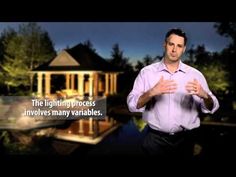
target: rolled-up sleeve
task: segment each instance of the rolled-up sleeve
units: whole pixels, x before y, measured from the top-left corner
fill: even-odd
[[[142,69],[136,78],[133,86],[133,88],[131,92],[130,92],[127,98],[127,104],[130,112],[144,112],[145,108],[145,106],[141,108],[137,109],[137,104],[140,97],[145,91],[145,86],[144,73]]]
[[[201,111],[204,113],[208,113],[212,114],[217,111],[219,107],[219,103],[218,100],[214,94],[213,96],[213,94],[210,90],[208,86],[207,82],[204,76],[202,74],[201,80],[201,84],[203,88],[208,94],[212,99],[213,101],[213,106],[212,110],[207,109],[206,105],[205,104],[204,99],[201,99]]]
[[[219,107],[219,103],[217,99],[212,93],[212,92],[209,91],[208,93],[209,97],[210,95],[213,101],[213,106],[212,110],[207,109],[203,99],[202,98],[201,109],[203,113],[208,113],[212,114],[217,111]]]

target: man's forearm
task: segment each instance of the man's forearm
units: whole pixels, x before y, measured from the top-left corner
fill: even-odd
[[[144,94],[140,96],[137,104],[137,109],[139,109],[146,105],[146,103],[150,101],[152,97],[152,93],[150,90],[144,93]]]
[[[203,98],[204,100],[205,105],[208,110],[212,110],[213,109],[213,105],[214,105],[213,101],[210,95],[206,94],[207,95]]]

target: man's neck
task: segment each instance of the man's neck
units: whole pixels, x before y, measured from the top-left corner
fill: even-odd
[[[166,66],[169,72],[170,71],[172,73],[174,73],[179,67],[180,60],[176,61],[169,61],[165,59],[164,58],[164,63]]]

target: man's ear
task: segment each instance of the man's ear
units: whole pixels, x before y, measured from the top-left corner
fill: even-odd
[[[163,43],[163,48],[165,49],[167,44],[166,41]]]

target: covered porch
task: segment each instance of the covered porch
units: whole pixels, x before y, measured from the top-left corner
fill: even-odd
[[[105,96],[112,95],[117,93],[117,77],[119,73],[117,72],[113,72],[91,71],[33,71],[32,73],[33,75],[37,74],[37,88],[36,95],[39,97],[48,97],[52,96],[56,94],[62,94],[62,96],[64,96],[68,97],[76,95],[77,96]],[[57,90],[53,93],[51,89],[51,83],[53,74],[54,75],[60,75],[64,77],[65,78],[65,82],[62,90]]]

